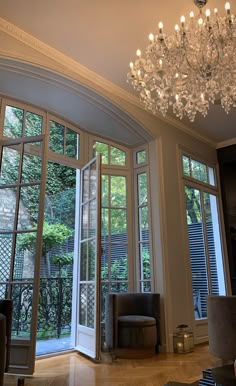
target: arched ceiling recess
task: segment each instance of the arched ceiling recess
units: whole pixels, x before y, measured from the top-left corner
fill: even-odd
[[[2,57],[0,60],[0,94],[27,102],[54,113],[90,132],[132,147],[137,146],[146,142],[150,141],[152,137],[145,128],[132,118],[129,114],[100,94],[91,89],[68,77],[51,70],[24,62],[16,59]]]

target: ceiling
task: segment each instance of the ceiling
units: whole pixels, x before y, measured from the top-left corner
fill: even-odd
[[[178,22],[181,15],[188,16],[190,11],[196,9],[191,0],[183,0],[179,2],[171,0],[160,1],[156,0],[123,0],[117,1],[99,0],[42,0],[37,2],[30,0],[0,0],[0,16],[46,44],[54,48],[106,79],[130,93],[136,95],[126,80],[127,73],[129,69],[129,62],[134,59],[137,48],[144,49],[148,41],[149,32],[156,32],[159,20],[164,23],[164,29],[168,32],[174,31],[174,25]],[[187,119],[183,122],[198,133],[207,137],[216,143],[232,140],[236,137],[236,109],[232,109],[228,116],[219,105],[214,105],[206,118],[197,117],[194,123],[190,123]],[[133,146],[149,138],[143,130],[141,134],[143,128],[137,126],[135,141],[126,138],[123,142]],[[209,0],[208,4],[210,9],[218,8],[220,15],[224,13],[224,0]],[[83,123],[84,128],[94,128],[91,119],[91,113],[87,113],[88,122],[84,114]],[[7,82],[3,67],[0,71],[0,85]],[[10,85],[5,93],[11,94]],[[22,85],[23,79],[19,79],[19,85]],[[126,116],[122,118],[128,121],[130,117]],[[65,105],[67,97],[62,101]],[[18,84],[15,78],[13,84]],[[137,133],[140,129],[140,139]],[[29,91],[25,97],[29,98]],[[52,111],[56,110],[52,105]],[[40,103],[40,99],[35,102]],[[72,116],[72,120],[77,118]]]

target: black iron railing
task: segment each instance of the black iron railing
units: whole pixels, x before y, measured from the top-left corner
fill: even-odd
[[[71,330],[72,291],[72,277],[60,278],[40,278],[39,302],[38,313],[37,339],[42,339],[59,338],[62,336],[69,335]],[[33,287],[32,283],[18,283],[13,286],[14,289],[12,295],[14,306],[12,331],[13,337],[29,338],[32,314],[33,291]]]

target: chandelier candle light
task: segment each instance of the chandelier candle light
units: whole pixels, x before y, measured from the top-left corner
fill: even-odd
[[[175,25],[175,33],[169,36],[164,33],[163,23],[159,21],[159,29],[157,34],[149,34],[149,43],[143,56],[140,50],[136,51],[137,59],[130,63],[130,71],[128,75],[128,80],[139,93],[145,108],[155,114],[161,112],[164,117],[171,106],[175,115],[181,119],[186,115],[192,123],[198,111],[205,117],[211,104],[218,100],[227,114],[231,107],[236,107],[236,17],[231,13],[229,1],[225,5],[225,16],[219,17],[216,7],[212,15],[208,8],[204,14],[202,10],[208,0],[193,0],[198,9],[198,16],[194,17],[194,12],[190,12],[190,19],[187,23],[183,15],[180,19],[180,25]]]

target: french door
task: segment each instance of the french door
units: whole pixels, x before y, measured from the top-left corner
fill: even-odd
[[[39,272],[41,252],[44,200],[44,193],[46,173],[46,157],[44,135],[28,136],[9,140],[0,140],[0,209],[2,214],[0,218],[0,298],[13,298],[13,315],[10,366],[10,371],[16,373],[32,374],[34,370],[36,337],[39,282]],[[31,240],[30,247],[25,248],[25,239]],[[31,171],[34,164],[35,173]]]
[[[80,214],[81,218],[79,236],[79,255],[78,278],[78,288],[77,292],[78,296],[77,328],[76,333],[76,349],[92,358],[99,360],[100,356],[101,337],[100,326],[100,298],[101,258],[101,237],[100,233],[101,225],[101,211],[100,207],[101,197],[101,157],[99,155],[82,168],[81,173],[80,206]]]

